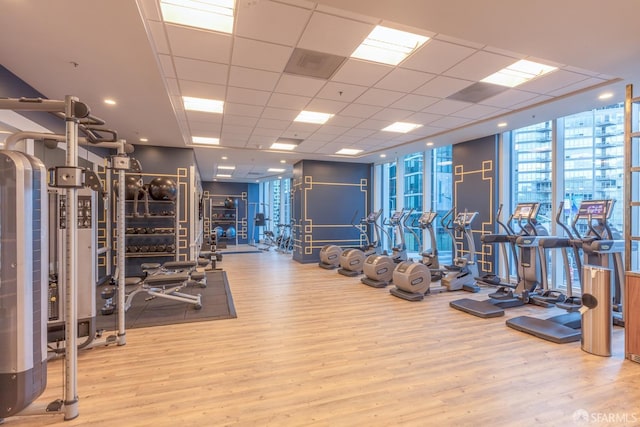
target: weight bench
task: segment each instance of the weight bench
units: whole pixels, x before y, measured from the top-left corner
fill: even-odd
[[[125,312],[130,308],[134,297],[139,293],[145,293],[149,295],[145,300],[150,300],[156,298],[163,298],[186,303],[192,304],[196,310],[202,309],[201,294],[193,295],[184,293],[180,291],[188,286],[195,286],[206,287],[206,273],[194,271],[197,263],[193,261],[171,261],[163,264],[155,263],[144,263],[141,266],[146,275],[144,278],[126,278],[126,285],[133,285],[137,287],[134,290],[128,293],[125,303]]]

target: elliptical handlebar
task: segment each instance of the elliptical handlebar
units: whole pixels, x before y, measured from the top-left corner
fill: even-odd
[[[567,234],[568,238],[572,240],[574,239],[574,237],[570,230],[568,226],[562,222],[561,218],[564,206],[564,201],[561,201],[559,205],[558,211],[555,218],[556,220],[556,224],[560,226]]]

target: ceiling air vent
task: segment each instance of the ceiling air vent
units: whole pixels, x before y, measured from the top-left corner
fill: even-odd
[[[508,87],[496,85],[491,83],[477,82],[447,97],[447,99],[473,103],[477,103],[509,89]]]
[[[346,59],[345,57],[297,48],[293,52],[284,70],[285,73],[293,74],[324,79],[329,79]]]

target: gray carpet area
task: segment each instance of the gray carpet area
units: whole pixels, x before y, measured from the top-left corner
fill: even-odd
[[[205,288],[189,286],[180,291],[187,294],[201,294],[202,306],[200,310],[194,309],[193,305],[162,298],[156,298],[148,299],[149,295],[143,292],[136,295],[132,301],[132,305],[126,313],[126,328],[130,329],[180,323],[236,318],[236,313],[226,274],[223,270],[207,271],[207,284]],[[102,315],[100,311],[103,301],[98,298],[97,322],[96,323],[97,329],[111,330],[115,328],[117,312],[111,315]]]

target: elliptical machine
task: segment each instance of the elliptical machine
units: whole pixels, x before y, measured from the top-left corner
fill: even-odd
[[[478,270],[475,245],[472,233],[471,224],[479,212],[460,212],[453,218],[454,207],[442,220],[442,225],[448,231],[452,238],[454,245],[454,252],[456,255],[453,260],[453,266],[446,266],[447,270],[449,270],[441,280],[441,284],[449,291],[463,290],[476,293],[480,290],[475,278],[478,276]],[[467,255],[460,255],[461,250],[457,249],[455,235],[456,231],[462,234],[467,243],[468,251]]]
[[[366,257],[382,252],[380,238],[379,226],[377,222],[382,213],[382,208],[379,211],[370,213],[365,219],[361,220],[359,226],[355,225],[354,221],[357,214],[357,210],[352,220],[352,225],[359,230],[366,242],[365,246],[361,248],[351,248],[343,250],[338,258],[340,268],[338,269],[338,273],[350,277],[354,277],[362,273],[364,262]],[[374,233],[374,241],[370,241],[367,232],[362,230],[362,225],[372,225]],[[328,248],[323,252],[327,253],[332,249]]]

